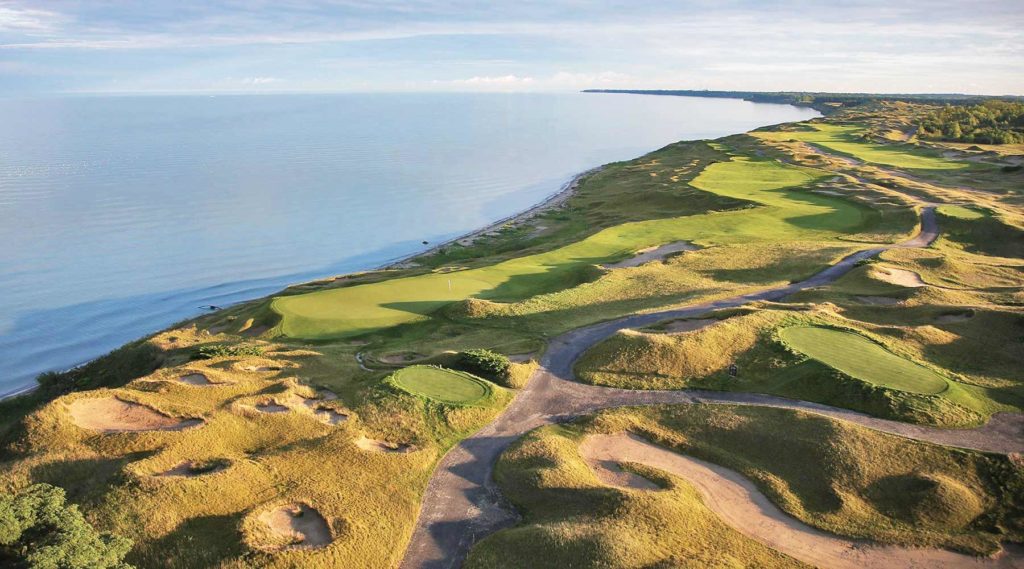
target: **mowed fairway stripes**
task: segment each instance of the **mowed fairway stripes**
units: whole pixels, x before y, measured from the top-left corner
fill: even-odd
[[[878,344],[858,334],[816,326],[795,326],[779,330],[780,337],[792,348],[846,374],[870,383],[898,390],[922,394],[935,394],[945,391],[949,385],[944,379],[932,370],[894,354]]]
[[[756,202],[764,207],[628,223],[605,229],[583,240],[549,252],[517,258],[481,268],[445,273],[436,273],[276,298],[271,307],[282,316],[281,333],[290,337],[310,339],[338,338],[371,332],[389,326],[421,320],[448,303],[473,297],[509,303],[573,285],[578,272],[587,266],[621,258],[639,249],[684,240],[704,246],[727,244],[830,239],[855,231],[865,223],[867,210],[842,199],[785,189],[806,185],[824,176],[822,171],[785,165],[775,161],[739,157],[707,167],[691,184],[698,189]]]

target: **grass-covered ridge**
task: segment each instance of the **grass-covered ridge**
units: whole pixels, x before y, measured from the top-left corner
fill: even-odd
[[[664,407],[608,411],[566,427],[551,427],[535,431],[503,455],[495,475],[504,493],[525,513],[523,523],[483,540],[471,553],[469,567],[496,567],[505,564],[542,567],[557,566],[563,552],[579,552],[594,565],[625,566],[624,559],[643,559],[648,565],[671,564],[674,555],[720,548],[742,565],[785,564],[783,560],[762,558],[746,544],[727,543],[717,525],[703,521],[707,512],[686,481],[651,468],[639,473],[670,488],[666,492],[621,490],[600,483],[577,452],[579,441],[586,433],[634,432],[660,445],[733,469],[754,482],[768,497],[790,515],[810,525],[839,535],[900,544],[941,547],[980,554],[995,552],[1002,540],[1021,543],[1024,473],[1007,458],[920,443],[814,415],[781,409],[718,406]],[[686,528],[685,538],[675,536],[674,527]]]

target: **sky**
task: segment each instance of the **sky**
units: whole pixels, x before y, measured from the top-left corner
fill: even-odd
[[[406,91],[571,91],[588,88],[687,89],[909,93],[1024,94],[1024,0],[836,0],[598,1],[580,0],[413,0],[402,2],[361,0],[0,0],[0,96],[58,93],[373,92]]]

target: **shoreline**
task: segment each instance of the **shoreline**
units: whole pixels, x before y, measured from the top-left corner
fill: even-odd
[[[490,223],[485,226],[429,247],[427,249],[389,260],[364,270],[332,275],[307,281],[286,284],[281,290],[300,285],[338,278],[346,275],[375,270],[395,270],[412,267],[411,263],[417,258],[435,253],[442,248],[467,239],[476,239],[488,233],[498,230],[508,224],[519,224],[527,221],[543,212],[561,205],[573,195],[584,178],[603,169],[606,165],[600,165],[576,174],[559,186],[559,190],[549,195],[539,202],[525,209]],[[24,386],[0,393],[0,403],[20,397],[30,395],[40,387],[39,382],[33,379],[33,384]],[[58,373],[64,373],[85,365],[103,356],[99,356],[58,371]],[[248,302],[256,299],[250,299],[234,303]],[[199,316],[186,319],[187,322]],[[153,333],[160,333],[160,329]],[[222,306],[226,308],[233,305]]]
[[[444,248],[468,239],[473,240],[492,232],[496,231],[509,224],[516,225],[527,221],[541,213],[561,205],[573,195],[584,178],[603,169],[606,165],[600,165],[576,174],[561,185],[558,191],[548,196],[541,201],[528,208],[495,221],[483,227],[455,237],[430,247],[422,251],[414,253],[388,261],[378,266],[376,270],[389,270],[411,268],[409,264],[419,257],[433,254]]]

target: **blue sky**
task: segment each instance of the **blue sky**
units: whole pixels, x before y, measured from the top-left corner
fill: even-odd
[[[586,88],[652,88],[1024,94],[1024,0],[928,1],[611,1],[503,1],[243,0],[221,1],[167,0],[0,0],[0,95],[69,92],[283,92],[394,91],[562,91]]]

